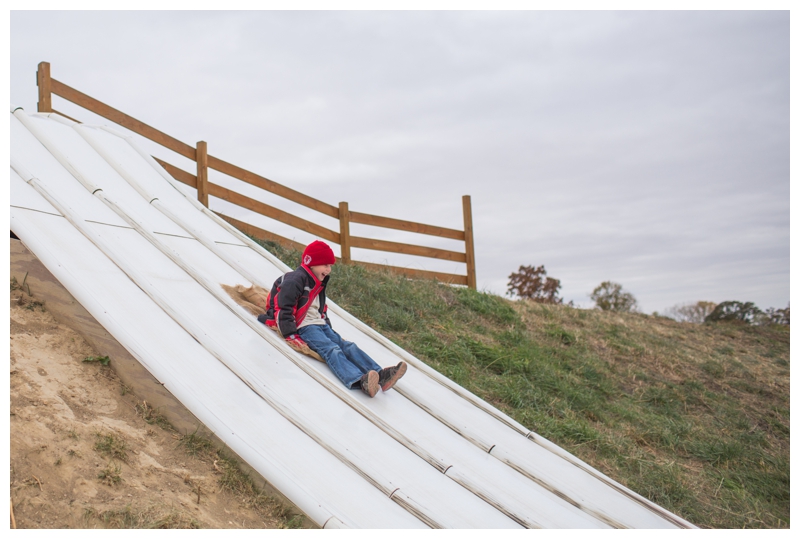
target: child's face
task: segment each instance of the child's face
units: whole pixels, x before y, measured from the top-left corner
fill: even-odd
[[[330,263],[325,265],[317,265],[309,267],[311,270],[317,278],[317,279],[321,281],[330,274],[332,266]]]

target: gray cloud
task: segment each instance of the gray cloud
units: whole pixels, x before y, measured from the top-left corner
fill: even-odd
[[[588,307],[588,292],[603,280],[614,279],[636,294],[646,313],[686,301],[739,299],[782,308],[789,298],[789,12],[726,11],[604,12],[11,12],[11,101],[33,111],[36,97],[33,72],[38,61],[50,60],[56,77],[188,143],[207,139],[211,153],[329,202],[349,201],[351,209],[457,228],[461,227],[461,194],[473,196],[479,286],[502,294],[509,274],[523,264],[546,264],[549,274],[562,280],[564,296]],[[461,271],[458,265],[379,253],[362,254],[439,271]],[[450,242],[421,238],[423,243],[455,249]],[[386,238],[404,242],[413,238],[392,232]],[[74,108],[62,101],[55,106],[69,114]]]

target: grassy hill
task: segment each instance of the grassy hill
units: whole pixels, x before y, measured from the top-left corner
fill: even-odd
[[[335,264],[329,292],[331,299],[445,375],[496,406],[527,427],[544,436],[631,489],[703,528],[789,528],[789,327],[783,326],[757,327],[733,323],[691,324],[640,314],[620,314],[523,301],[513,302],[495,295],[423,281],[409,281],[392,274]],[[299,265],[299,253],[261,243],[292,267]]]

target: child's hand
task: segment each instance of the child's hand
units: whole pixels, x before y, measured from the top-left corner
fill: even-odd
[[[296,349],[300,349],[307,348],[307,344],[301,339],[299,335],[293,334],[285,338],[286,342],[291,346]]]
[[[316,352],[309,348],[307,344],[296,334],[292,334],[285,338],[288,345],[298,352],[314,358],[320,361],[324,362],[323,358]]]

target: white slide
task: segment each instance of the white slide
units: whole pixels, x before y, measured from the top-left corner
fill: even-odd
[[[329,301],[332,327],[384,367],[407,361],[409,371],[394,389],[370,399],[361,392],[346,389],[325,364],[298,353],[229,297],[220,285],[256,284],[267,289],[288,267],[236,229],[178,189],[173,178],[129,138],[107,127],[78,124],[54,114],[31,114],[11,108],[10,229],[100,324],[210,430],[321,528],[695,528],[692,524],[633,492],[523,426],[442,375]]]

